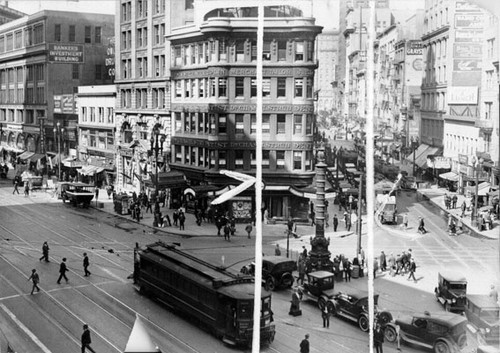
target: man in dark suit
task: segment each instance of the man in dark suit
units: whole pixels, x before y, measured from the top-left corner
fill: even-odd
[[[68,278],[66,277],[66,273],[68,270],[66,264],[66,258],[63,258],[61,263],[59,271],[60,275],[57,281],[57,284],[60,284],[61,279],[64,278],[68,283]]]
[[[95,353],[95,352],[91,346],[90,347],[91,339],[90,332],[87,324],[84,324],[83,326],[83,330],[84,330],[81,337],[81,352],[84,353],[85,353],[86,349],[87,349],[92,352]]]
[[[82,255],[84,256],[83,261],[84,272],[85,272],[84,276],[89,276],[91,274],[89,270],[88,272],[89,263],[89,259],[86,252]]]

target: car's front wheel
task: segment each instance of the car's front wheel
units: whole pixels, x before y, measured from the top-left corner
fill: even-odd
[[[323,311],[323,310],[326,305],[326,300],[322,297],[321,296],[318,300],[318,308]]]
[[[395,328],[391,326],[387,326],[385,329],[384,333],[385,339],[389,342],[393,343],[396,342],[397,338],[397,333]]]
[[[276,284],[274,278],[272,277],[268,277],[266,280],[265,285],[265,289],[268,291],[274,291],[275,287],[276,289]]]
[[[446,342],[442,341],[439,341],[435,343],[434,348],[434,353],[450,353],[451,351],[449,346]]]
[[[367,316],[365,315],[361,315],[358,320],[358,325],[361,330],[361,331],[366,332],[369,330],[369,321]]]

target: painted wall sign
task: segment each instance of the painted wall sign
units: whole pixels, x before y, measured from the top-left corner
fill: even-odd
[[[467,87],[461,86],[463,87],[457,86],[450,86],[449,89],[448,104],[478,104],[478,87],[476,86]]]
[[[421,41],[413,40],[411,40],[407,42],[406,55],[422,55],[423,53],[423,46]]]
[[[48,46],[48,61],[52,63],[61,63],[65,64],[72,63],[70,64],[84,63],[84,50],[83,45],[75,44],[70,45],[49,43]]]

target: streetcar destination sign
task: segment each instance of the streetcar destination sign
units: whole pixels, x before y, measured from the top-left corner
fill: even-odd
[[[49,43],[48,46],[48,58],[49,62],[54,63],[84,63],[84,56],[83,45],[75,44],[70,45]]]

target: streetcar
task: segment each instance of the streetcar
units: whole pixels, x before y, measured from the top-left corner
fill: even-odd
[[[156,299],[168,306],[172,309],[189,317],[227,344],[234,346],[251,346],[253,329],[254,280],[252,276],[230,272],[223,268],[209,263],[179,249],[175,246],[161,242],[156,242],[136,251],[134,258],[134,282],[139,292]],[[271,293],[262,289],[261,302],[260,329],[261,342],[270,344],[274,340],[275,326],[272,322],[271,299]]]

